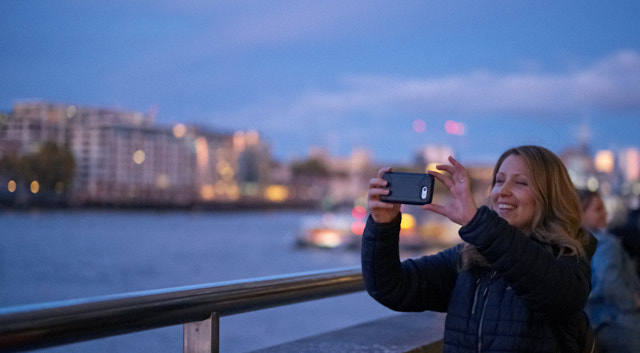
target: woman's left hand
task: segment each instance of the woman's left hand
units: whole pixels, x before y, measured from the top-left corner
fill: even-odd
[[[446,217],[458,224],[464,226],[473,218],[477,210],[477,206],[472,195],[468,175],[464,167],[456,160],[450,156],[449,161],[452,165],[437,165],[436,169],[448,172],[448,174],[443,174],[431,171],[427,172],[432,175],[448,188],[451,194],[450,198],[444,205],[432,204],[423,205],[423,209],[437,213]]]

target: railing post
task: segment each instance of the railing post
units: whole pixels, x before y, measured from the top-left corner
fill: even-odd
[[[220,322],[218,313],[213,312],[209,318],[202,321],[187,323],[183,325],[184,328],[183,353],[219,353],[219,336]]]

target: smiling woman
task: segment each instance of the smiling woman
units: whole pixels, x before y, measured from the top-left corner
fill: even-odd
[[[559,253],[577,254],[584,256],[584,246],[589,245],[590,237],[580,229],[580,221],[579,204],[569,175],[562,161],[549,150],[536,146],[520,146],[506,151],[499,159],[494,169],[489,207],[496,212],[511,225],[525,232],[542,243],[551,245]]]
[[[486,352],[580,352],[594,348],[595,344],[584,309],[589,292],[590,265],[589,258],[595,247],[594,239],[580,227],[581,210],[579,201],[566,169],[558,157],[545,148],[537,146],[521,146],[504,151],[494,169],[490,205],[478,208],[471,192],[468,175],[463,165],[450,156],[449,164],[436,166],[443,174],[429,170],[452,194],[446,203],[424,205],[422,209],[443,215],[461,226],[459,233],[463,243],[434,255],[398,262],[398,239],[401,220],[400,205],[381,202],[381,195],[388,195],[387,182],[380,177],[391,168],[380,169],[378,177],[371,179],[368,200],[370,215],[363,235],[362,265],[366,288],[370,295],[384,305],[397,311],[422,311],[427,310],[447,312],[444,337],[445,352],[481,351]]]

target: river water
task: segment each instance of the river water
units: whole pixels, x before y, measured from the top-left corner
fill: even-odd
[[[359,251],[345,250],[301,249],[294,246],[296,234],[304,217],[320,215],[310,211],[194,212],[166,211],[41,211],[21,212],[5,211],[0,214],[0,307],[156,289],[356,266],[360,264]],[[221,318],[221,352],[245,352],[394,314],[361,292],[327,299]],[[42,350],[39,352],[182,352],[182,325]]]

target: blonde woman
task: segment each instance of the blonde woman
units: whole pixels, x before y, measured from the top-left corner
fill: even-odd
[[[584,309],[590,290],[590,270],[589,257],[595,246],[592,236],[581,228],[581,210],[579,201],[566,169],[558,157],[547,149],[537,146],[521,146],[505,151],[495,164],[489,205],[478,208],[472,195],[466,169],[450,156],[449,164],[436,166],[444,173],[431,172],[452,194],[446,203],[425,205],[422,209],[443,215],[461,226],[459,233],[463,243],[435,255],[400,262],[398,252],[398,236],[401,218],[400,205],[381,202],[380,196],[388,194],[387,183],[380,177],[391,168],[380,169],[377,177],[370,180],[368,203],[370,215],[364,232],[362,250],[362,268],[367,290],[371,296],[387,307],[400,311],[420,311],[429,310],[447,312],[444,336],[444,352],[581,352],[595,348]]]

